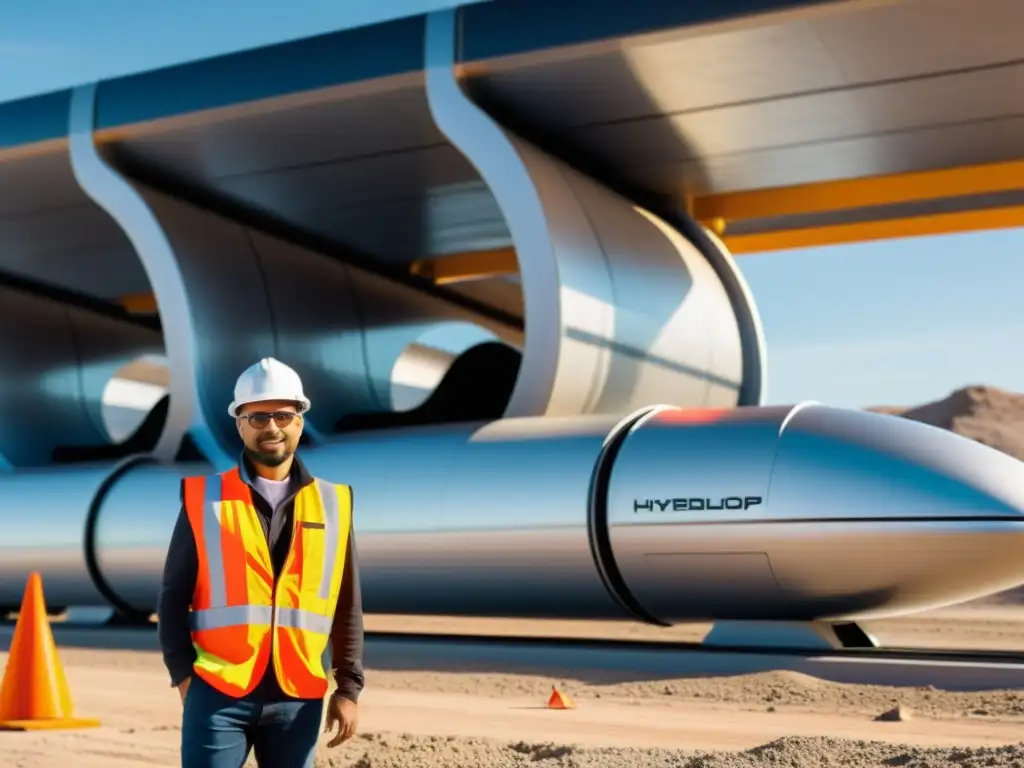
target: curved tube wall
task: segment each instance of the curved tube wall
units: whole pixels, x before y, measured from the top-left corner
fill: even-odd
[[[347,413],[391,411],[390,383],[392,366],[403,349],[435,323],[454,319],[485,324],[467,311],[323,256],[254,231],[136,184],[137,191],[154,213],[168,237],[181,270],[197,335],[194,341],[200,376],[199,398],[206,420],[226,451],[236,451],[237,435],[226,410],[237,375],[257,359],[271,355],[294,367],[308,384],[308,393],[314,405],[307,422],[316,431],[329,432],[335,421]],[[497,324],[491,329],[504,336],[518,337]]]
[[[508,419],[481,425],[452,425],[356,434],[302,453],[313,474],[353,485],[365,608],[369,612],[589,618],[636,618],[663,624],[712,619],[833,620],[896,615],[959,602],[1024,583],[1024,481],[1014,460],[990,448],[941,430],[892,417],[806,404],[798,407],[744,408],[719,413],[663,407],[646,409],[622,421],[613,416]],[[141,611],[153,610],[169,534],[179,508],[176,475],[208,468],[140,465],[124,473],[100,501],[92,559],[121,602]],[[47,587],[51,601],[66,602],[81,585],[67,582],[66,589]],[[11,595],[24,584],[7,571],[3,587]],[[828,486],[817,479],[832,467]]]
[[[464,94],[456,78],[456,10],[432,12],[427,21],[426,78],[428,103],[438,128],[473,164],[492,191],[506,219],[518,254],[527,332],[520,375],[505,415],[511,417],[539,415],[557,416],[593,413],[616,413],[660,401],[691,405],[738,405],[744,377],[744,357],[739,324],[725,287],[705,256],[676,229],[525,142],[493,121]]]
[[[680,228],[707,258],[717,274],[729,296],[738,321],[743,359],[743,380],[737,404],[741,406],[753,406],[764,405],[768,397],[768,374],[767,345],[763,325],[752,292],[734,258],[720,238],[712,231],[690,219],[684,217],[679,220]]]
[[[102,397],[107,382],[120,367],[142,354],[162,354],[163,348],[159,332],[12,289],[0,287],[0,411],[5,417],[5,426],[0,431],[0,454],[13,469],[51,465],[53,451],[56,446],[102,446],[110,443],[102,418]]]
[[[392,365],[404,348],[437,322],[455,320],[478,323],[514,345],[521,343],[522,334],[440,300],[256,231],[183,202],[118,174],[99,157],[91,136],[93,91],[84,87],[76,92],[74,123],[79,127],[72,144],[73,167],[83,188],[118,221],[138,251],[155,286],[163,324],[168,330],[167,351],[172,377],[172,407],[181,425],[185,419],[202,452],[219,468],[233,464],[238,434],[226,411],[237,374],[263,356],[274,356],[295,368],[307,383],[314,405],[306,425],[314,440],[346,413],[391,411],[390,381]]]
[[[96,87],[94,83],[77,87],[72,91],[69,121],[69,143],[72,171],[82,190],[121,227],[139,256],[156,299],[169,366],[171,396],[168,414],[161,436],[154,449],[154,455],[165,461],[174,460],[185,434],[190,434],[206,455],[214,457],[219,466],[228,466],[229,458],[218,447],[202,417],[195,395],[199,374],[192,341],[196,333],[181,274],[167,238],[144,199],[100,157],[94,142]]]

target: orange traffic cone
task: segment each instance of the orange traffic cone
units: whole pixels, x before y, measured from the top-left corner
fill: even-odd
[[[551,709],[574,709],[576,705],[567,694],[560,691],[557,687],[553,686],[551,695],[546,706]]]
[[[70,693],[58,655],[46,611],[40,573],[34,572],[29,575],[9,651],[7,664],[0,690],[0,730],[72,729],[100,726],[99,720],[73,718],[73,706]]]

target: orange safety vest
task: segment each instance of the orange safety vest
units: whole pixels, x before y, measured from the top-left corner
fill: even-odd
[[[198,556],[198,575],[190,615],[192,639],[198,655],[193,667],[197,675],[221,692],[236,698],[250,693],[260,681],[271,658],[282,691],[295,698],[322,698],[329,686],[321,658],[328,642],[341,585],[352,517],[351,487],[332,484],[318,479],[302,488],[295,497],[291,546],[282,569],[275,581],[269,546],[252,501],[251,491],[236,467],[222,474],[184,478],[184,505],[195,539]]]

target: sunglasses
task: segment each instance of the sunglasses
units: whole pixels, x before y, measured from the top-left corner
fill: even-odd
[[[260,430],[268,426],[272,418],[278,428],[286,428],[299,414],[289,411],[280,411],[270,412],[257,411],[242,415],[238,417],[249,422],[250,426],[255,429]]]

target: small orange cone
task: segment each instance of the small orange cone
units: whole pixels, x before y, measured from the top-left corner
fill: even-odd
[[[551,695],[546,706],[550,709],[573,709],[577,706],[568,695],[560,691],[557,687],[553,686]]]
[[[73,717],[73,706],[70,693],[58,655],[46,610],[40,573],[34,572],[29,575],[11,644],[0,693],[0,730],[18,730],[65,729],[97,727],[101,724],[97,720]]]

